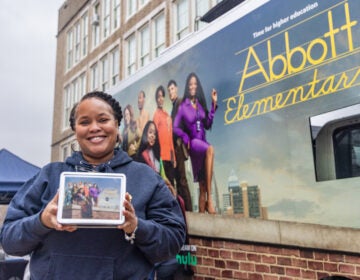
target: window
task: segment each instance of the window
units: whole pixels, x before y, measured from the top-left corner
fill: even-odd
[[[190,15],[189,14],[189,5],[188,0],[178,0],[176,3],[176,18],[175,16],[176,24],[176,39],[179,40],[181,39],[190,32],[189,19]]]
[[[136,6],[137,2],[137,0],[127,0],[127,17],[131,17],[134,13],[135,14],[137,7],[136,8],[137,4]]]
[[[88,17],[86,13],[82,18],[81,20],[82,28],[82,57],[86,56],[88,51]]]
[[[95,64],[91,67],[91,89],[92,91],[98,89],[99,82],[98,79],[98,66],[99,65]]]
[[[324,113],[310,118],[310,129],[312,136],[313,151],[315,167],[315,172],[317,181],[321,181],[355,177],[360,177],[360,114],[358,113],[360,109],[360,103],[355,105]]]
[[[140,30],[140,65],[141,67],[144,66],[149,63],[150,59],[150,39],[149,28],[147,25]]]
[[[119,69],[120,65],[119,56],[119,52],[118,48],[115,48],[111,53],[111,84],[112,86],[116,84],[118,82],[119,78]]]
[[[108,58],[106,54],[101,60],[101,81],[102,91],[106,91],[109,87],[109,69]]]
[[[100,5],[98,4],[97,3],[94,7],[94,12],[92,22],[92,47],[95,48],[100,42],[100,12],[99,14]]]
[[[333,137],[334,148],[335,162],[336,178],[339,179],[344,178],[355,177],[360,176],[360,124],[352,126],[349,126],[335,130]]]
[[[103,0],[103,38],[107,38],[109,36],[110,32],[110,0]]]
[[[70,69],[72,67],[73,63],[73,32],[71,29],[67,34],[67,69]]]
[[[198,30],[206,24],[206,23],[200,21],[200,18],[210,9],[210,5],[209,0],[196,0],[196,5],[195,10],[196,8],[195,15],[195,20],[194,18],[195,24],[195,30]]]
[[[75,32],[75,53],[74,62],[77,63],[80,59],[81,47],[80,49],[81,41],[81,26],[79,21],[75,26],[74,30]]]
[[[154,19],[154,57],[158,57],[165,48],[165,18],[164,13],[162,13]]]
[[[134,73],[136,69],[136,44],[135,35],[131,35],[127,40],[127,63],[126,70],[127,68],[126,75],[128,76]]]
[[[118,29],[116,28],[120,27],[120,11],[121,13],[120,6],[120,0],[113,0],[113,29]]]
[[[64,115],[63,123],[63,127],[65,128],[69,126],[68,119],[69,121],[70,114],[72,107],[73,103],[71,91],[71,87],[69,86],[67,86],[64,91],[64,112],[63,117]]]
[[[86,94],[86,74],[84,73],[80,76],[79,89],[79,95],[80,93],[79,99]]]

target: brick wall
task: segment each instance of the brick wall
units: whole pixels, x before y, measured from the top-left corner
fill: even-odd
[[[196,246],[196,254],[197,263],[193,268],[195,272],[193,280],[226,279],[276,280],[311,279],[321,279],[328,276],[341,276],[356,280],[360,280],[360,254],[350,253],[343,253],[332,251],[270,245],[237,241],[232,241],[199,237],[191,237],[189,243]]]

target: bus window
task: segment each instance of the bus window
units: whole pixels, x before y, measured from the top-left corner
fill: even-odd
[[[359,125],[336,129],[333,135],[334,153],[335,159],[336,177],[337,179],[360,176],[360,125]]]
[[[360,176],[360,104],[355,105],[318,115],[310,118],[310,122],[313,148],[313,153],[315,169],[316,180],[320,181],[340,179]]]

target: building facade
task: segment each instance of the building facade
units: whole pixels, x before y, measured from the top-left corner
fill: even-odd
[[[56,69],[51,161],[63,160],[70,154],[73,147],[76,143],[68,122],[70,111],[74,104],[87,92],[95,90],[109,91],[122,80],[129,77],[145,66],[151,61],[159,57],[165,49],[176,43],[191,33],[207,25],[199,19],[221,0],[128,0],[66,0],[59,10],[56,61]]]

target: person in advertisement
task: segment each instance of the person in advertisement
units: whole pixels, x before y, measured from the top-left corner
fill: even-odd
[[[127,152],[129,156],[134,157],[136,154],[137,150],[139,146],[140,138],[140,133],[138,129],[136,120],[135,120],[133,107],[129,104],[125,107],[124,112],[124,127],[122,135],[122,146],[123,150]]]
[[[186,176],[185,162],[188,158],[188,154],[187,149],[183,142],[181,138],[179,137],[173,132],[173,141],[175,153],[176,161],[175,174],[176,188],[179,194],[184,200],[185,206],[186,211],[193,211],[190,191],[189,188]],[[170,80],[167,87],[170,99],[172,104],[171,116],[173,123],[177,114],[178,108],[181,103],[181,99],[178,96],[178,88],[177,84],[175,80]]]
[[[174,185],[174,169],[176,166],[176,161],[173,142],[173,129],[171,117],[169,115],[164,109],[165,89],[161,85],[156,88],[155,97],[157,108],[154,113],[153,120],[156,126],[158,132],[159,140],[161,151],[161,157],[163,161],[165,170],[166,176],[172,185]]]
[[[187,78],[183,98],[174,121],[174,131],[183,141],[189,151],[192,167],[194,182],[199,182],[199,187],[200,191],[199,198],[199,212],[203,213],[206,211],[211,214],[217,214],[211,197],[212,181],[214,158],[214,147],[208,143],[206,139],[206,131],[211,128],[217,107],[217,92],[214,88],[211,93],[211,98],[212,102],[210,111],[208,110],[202,86],[198,77],[195,73],[190,73]]]
[[[140,136],[143,132],[143,128],[144,130],[145,125],[149,120],[150,119],[150,115],[148,111],[144,108],[145,106],[145,101],[146,99],[145,92],[142,90],[141,89],[138,95],[138,103],[139,115],[137,119],[137,126],[139,130]]]
[[[163,179],[147,165],[135,161],[125,152],[119,148],[119,128],[122,118],[122,112],[119,102],[107,93],[97,91],[88,93],[74,107],[70,115],[70,125],[79,144],[80,151],[75,151],[63,162],[53,162],[46,165],[18,191],[10,203],[0,234],[0,241],[4,251],[11,255],[22,256],[30,254],[30,277],[35,280],[50,279],[82,279],[107,280],[116,279],[131,280],[146,279],[155,264],[175,257],[185,242],[186,226],[179,204],[168,188]],[[81,170],[85,175],[87,171],[100,173],[123,173],[126,177],[126,193],[123,207],[124,223],[110,228],[99,227],[85,228],[72,225],[58,223],[57,216],[59,194],[60,174],[65,171],[79,172]]]

